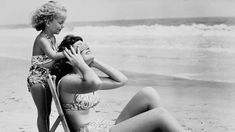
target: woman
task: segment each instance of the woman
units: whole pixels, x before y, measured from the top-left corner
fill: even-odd
[[[181,132],[182,130],[181,126],[177,122],[161,105],[159,101],[159,96],[156,91],[152,87],[144,88],[137,93],[130,101],[125,107],[120,114],[115,123],[105,120],[100,119],[96,120],[96,113],[93,108],[99,103],[99,98],[96,96],[95,91],[100,90],[106,90],[120,87],[126,84],[128,78],[116,69],[96,59],[93,54],[89,47],[81,41],[75,42],[68,41],[67,46],[63,45],[59,46],[60,50],[65,49],[64,53],[68,60],[61,60],[56,62],[52,71],[57,77],[57,83],[59,96],[62,104],[63,109],[71,131],[74,132],[109,132],[107,131],[116,132],[152,132],[156,131],[171,132]],[[107,77],[100,77],[96,74],[92,68],[98,69],[107,75]],[[67,48],[70,47],[70,50]]]

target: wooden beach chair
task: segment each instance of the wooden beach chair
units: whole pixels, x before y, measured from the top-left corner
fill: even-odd
[[[49,74],[47,80],[47,81],[49,85],[50,90],[52,95],[52,97],[55,103],[55,105],[57,109],[59,115],[56,120],[52,126],[50,130],[50,132],[55,132],[55,131],[59,124],[61,122],[65,132],[70,132],[67,122],[65,118],[65,116],[60,103],[57,93],[56,89],[55,80],[56,77]]]

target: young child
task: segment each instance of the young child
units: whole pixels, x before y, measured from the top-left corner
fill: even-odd
[[[49,132],[49,117],[51,106],[51,94],[48,88],[48,85],[46,79],[48,73],[50,73],[50,67],[54,60],[60,59],[65,57],[63,52],[57,52],[56,40],[54,35],[60,33],[64,26],[63,25],[66,18],[66,9],[58,3],[54,1],[49,1],[37,9],[32,16],[32,25],[37,31],[41,31],[36,38],[33,47],[31,65],[27,79],[27,83],[28,89],[31,93],[36,106],[38,111],[38,117],[37,121],[39,132]]]

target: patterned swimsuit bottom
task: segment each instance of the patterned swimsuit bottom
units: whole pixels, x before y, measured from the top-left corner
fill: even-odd
[[[40,84],[46,88],[50,88],[49,87],[47,83],[47,76],[50,72],[49,73],[49,69],[42,67],[39,66],[47,63],[48,63],[52,61],[52,59],[49,59],[48,56],[44,55],[36,55],[38,56],[33,56],[31,61],[32,65],[31,65],[27,79],[27,83],[28,91],[30,91],[30,89],[33,85],[38,84]]]
[[[94,93],[89,93],[87,94],[75,94],[74,97],[74,101],[72,103],[64,104],[62,106],[65,111],[74,111],[87,110],[94,107],[98,104],[99,104],[99,97]],[[93,120],[86,125],[80,129],[80,132],[110,132],[110,128],[114,125],[114,121],[102,119],[97,119]]]
[[[114,121],[101,119],[97,119],[97,120],[92,121],[88,124],[84,126],[84,127],[80,129],[80,132],[110,132],[111,127],[114,125]]]

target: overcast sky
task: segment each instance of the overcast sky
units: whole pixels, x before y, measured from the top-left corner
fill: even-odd
[[[68,12],[68,17],[67,21],[89,21],[106,20],[129,19],[157,18],[182,17],[197,17],[220,16],[235,16],[235,0],[57,0],[67,8]],[[25,24],[30,23],[30,16],[32,11],[37,7],[41,5],[48,0],[0,0],[0,14],[1,18],[0,25],[7,24],[18,24],[20,23]]]

